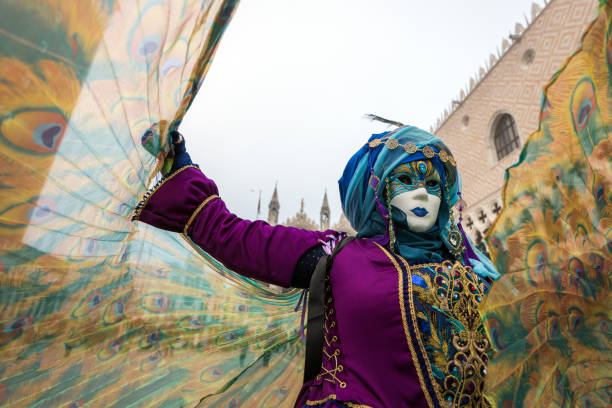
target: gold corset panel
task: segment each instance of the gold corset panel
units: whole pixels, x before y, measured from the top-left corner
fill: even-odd
[[[430,406],[455,406],[485,407],[490,406],[482,394],[490,349],[490,344],[484,329],[479,308],[484,301],[491,282],[478,276],[469,266],[465,266],[458,262],[445,261],[441,263],[410,265],[402,258],[383,249],[398,271],[399,285],[399,299],[406,337],[419,377],[422,387]]]

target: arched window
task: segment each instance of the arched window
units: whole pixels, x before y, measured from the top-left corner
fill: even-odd
[[[494,136],[494,142],[498,160],[500,160],[509,154],[514,150],[520,147],[520,142],[514,119],[510,114],[505,113],[500,116],[495,127]]]

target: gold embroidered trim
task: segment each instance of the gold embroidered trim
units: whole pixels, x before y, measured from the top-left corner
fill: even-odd
[[[428,403],[429,407],[434,407],[434,404],[428,392],[422,372],[419,366],[417,355],[413,345],[409,330],[404,306],[403,285],[402,271],[400,266],[392,255],[387,250],[377,243],[374,242],[389,259],[395,267],[398,274],[398,288],[400,311],[401,311],[403,326],[407,341],[415,366],[421,387]],[[411,312],[415,309],[412,301],[412,297],[409,298]],[[411,281],[409,285],[410,294],[411,292]],[[427,362],[427,357],[424,353],[425,361]],[[419,341],[419,343],[422,348],[422,344]],[[431,374],[428,370],[431,379]]]
[[[442,263],[427,263],[425,264],[418,264],[410,266],[408,266],[408,270],[413,269],[418,269],[426,267],[436,267],[442,265]]]
[[[344,366],[338,362],[338,357],[341,353],[339,348],[333,349],[332,344],[338,342],[338,337],[335,335],[328,339],[329,333],[328,321],[331,328],[336,326],[334,319],[330,323],[329,321],[334,313],[333,304],[333,300],[331,296],[331,288],[329,284],[329,275],[327,275],[325,279],[327,298],[324,308],[324,314],[325,318],[324,325],[324,340],[326,344],[323,346],[322,350],[328,361],[333,361],[334,368],[328,370],[322,362],[321,366],[322,372],[317,375],[316,379],[330,382],[334,384],[337,382],[342,389],[346,388],[347,383],[338,378],[337,373],[343,372]],[[333,350],[333,352],[329,353],[328,348]],[[331,378],[325,378],[328,374]]]
[[[191,224],[197,215],[208,203],[214,199],[219,198],[219,196],[214,194],[205,199],[195,210],[190,217],[183,230],[184,234],[187,234],[187,232]]]
[[[373,408],[367,405],[360,404],[356,404],[349,402],[341,402],[351,408]]]
[[[305,405],[315,405],[324,403],[331,399],[337,399],[337,396],[334,394],[332,394],[323,399],[314,401],[307,400],[305,403],[307,404]]]
[[[486,373],[487,355],[489,344],[483,331],[479,307],[486,297],[484,290],[486,283],[468,266],[446,260],[441,263],[427,266],[415,265],[410,267],[410,273],[424,278],[427,289],[413,284],[412,296],[436,306],[441,314],[456,320],[461,328],[457,330],[451,329],[449,335],[444,341],[455,349],[451,360],[447,354],[436,357],[435,351],[430,356],[442,371],[445,379],[438,389],[443,396],[445,402],[451,406],[482,407],[489,406],[481,392]],[[421,341],[429,346],[440,343],[442,339],[438,337],[421,336]],[[440,357],[446,360],[444,366],[439,366],[440,361],[435,360]],[[433,276],[423,271],[430,268]]]
[[[410,265],[400,256],[400,260],[404,265],[407,271],[408,275],[407,279],[408,283],[409,292],[409,296],[410,313],[413,325],[416,329],[418,327],[414,310],[415,310],[413,300],[412,274]],[[417,340],[421,350],[423,357],[426,362],[426,368],[435,393],[438,401],[442,402],[443,401],[439,392],[437,383],[434,378],[433,374],[431,370],[431,365],[422,340],[421,336],[417,336]]]
[[[172,179],[177,175],[183,171],[189,168],[195,168],[199,170],[199,167],[195,165],[188,165],[181,168],[169,176],[164,178],[158,182],[155,186],[145,192],[142,198],[137,205],[134,211],[134,213],[131,219],[133,221],[138,221],[140,215],[142,211],[146,206],[151,196],[168,181]]]
[[[334,394],[332,394],[321,400],[312,401],[308,400],[304,403],[307,405],[312,406],[321,404],[333,399],[333,400],[337,400],[337,396]],[[349,402],[337,401],[346,405],[351,408],[373,408],[370,406],[361,404],[357,404]]]

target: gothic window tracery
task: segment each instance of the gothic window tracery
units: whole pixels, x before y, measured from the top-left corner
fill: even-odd
[[[497,155],[497,159],[500,160],[510,154],[511,152],[520,147],[520,141],[516,127],[515,121],[511,115],[507,113],[504,113],[497,119],[494,132],[494,143]]]

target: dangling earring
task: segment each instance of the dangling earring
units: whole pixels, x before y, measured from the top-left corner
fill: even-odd
[[[448,243],[450,247],[449,249],[451,253],[455,258],[455,259],[460,260],[466,248],[463,244],[463,236],[457,225],[455,222],[453,208],[449,204],[449,216],[450,226],[448,230]],[[461,192],[458,192],[459,199],[460,223],[462,219],[462,213],[464,202],[461,196]],[[450,194],[447,186],[445,186],[445,194],[450,202]]]
[[[395,236],[392,219],[392,214],[390,193],[389,182],[388,177],[385,180],[386,197],[386,201],[388,213],[388,221],[389,241],[390,251],[394,253]]]
[[[463,237],[456,224],[455,225],[454,215],[452,207],[449,209],[450,221],[450,226],[448,234],[448,242],[450,246],[450,251],[453,256],[458,260],[461,258],[466,248],[463,244]]]
[[[458,224],[461,224],[463,220],[462,213],[463,215],[463,210],[466,205],[466,204],[465,200],[463,200],[461,192],[457,192],[458,200],[456,204],[457,207],[459,211],[459,215]]]

